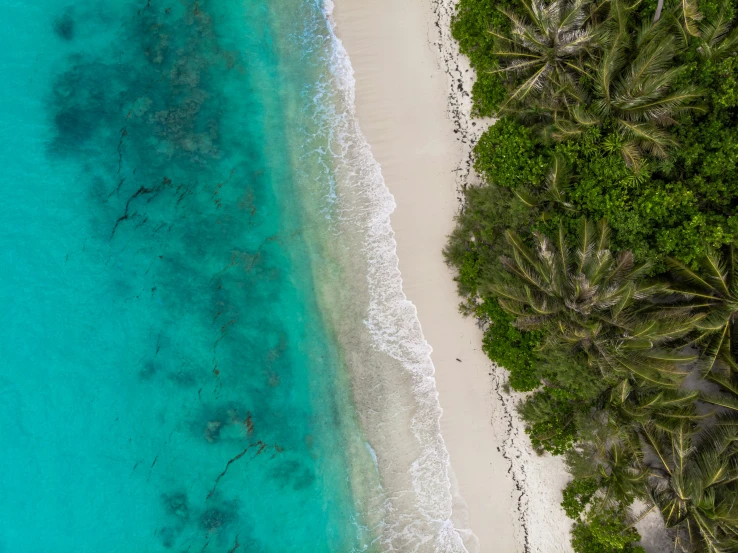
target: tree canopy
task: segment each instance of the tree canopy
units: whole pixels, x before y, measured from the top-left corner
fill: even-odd
[[[535,449],[565,456],[573,478],[563,494],[562,506],[575,521],[571,541],[576,552],[640,552],[635,524],[646,512],[658,511],[672,534],[676,551],[720,553],[738,551],[738,357],[736,249],[738,245],[738,30],[735,0],[602,0],[460,0],[451,30],[478,74],[472,93],[475,115],[498,117],[475,146],[475,168],[484,182],[465,188],[463,206],[444,253],[449,264],[456,268],[463,313],[478,317],[485,329],[483,350],[508,371],[511,388],[529,393],[519,407]],[[646,505],[643,512],[633,511],[636,499]]]

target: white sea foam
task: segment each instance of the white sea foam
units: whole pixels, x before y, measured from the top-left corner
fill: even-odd
[[[398,550],[398,544],[406,551],[434,551],[440,553],[461,553],[467,551],[459,531],[452,522],[452,500],[449,458],[440,429],[441,408],[438,401],[430,346],[424,338],[415,306],[405,296],[390,216],[397,205],[386,185],[379,164],[373,157],[370,146],[361,131],[355,112],[355,82],[353,70],[345,48],[336,35],[332,0],[324,0],[322,7],[330,35],[330,79],[311,92],[321,135],[329,137],[328,146],[335,172],[340,178],[339,188],[349,191],[355,201],[344,203],[338,198],[336,182],[325,184],[325,197],[342,229],[349,227],[358,238],[366,263],[369,302],[365,322],[375,349],[396,360],[409,375],[413,397],[411,431],[418,443],[410,469],[413,505],[399,507],[398,493],[385,489],[384,509],[398,520],[382,527],[384,535],[380,540],[385,551]],[[371,450],[376,464],[378,455]]]
[[[379,468],[378,463],[378,459],[375,450],[374,450],[369,442],[365,442],[365,447],[366,445],[367,450],[372,458],[374,465],[374,466],[378,473]]]

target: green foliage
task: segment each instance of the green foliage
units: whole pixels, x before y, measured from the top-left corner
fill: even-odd
[[[512,326],[512,317],[501,308],[495,298],[487,298],[477,307],[477,316],[488,323],[483,340],[483,350],[489,358],[507,369],[510,373],[509,384],[515,390],[521,392],[535,390],[540,384],[540,377],[536,369],[536,355],[535,350],[541,339],[541,332],[528,332],[522,331]]]
[[[541,181],[546,170],[548,163],[546,159],[541,153],[531,130],[509,118],[502,118],[485,132],[475,148],[475,170],[487,177],[488,181],[502,187],[514,188],[523,185],[538,185]]]
[[[497,112],[501,103],[505,100],[507,93],[504,76],[498,73],[494,73],[486,71],[478,75],[472,87],[473,109],[473,115],[480,117],[489,117],[494,116]]]
[[[507,189],[491,185],[482,187],[470,187],[465,192],[466,208],[457,218],[457,225],[444,252],[447,262],[458,269],[456,279],[460,295],[468,299],[463,308],[465,313],[472,314],[486,323],[483,345],[483,349],[490,358],[510,371],[510,386],[517,391],[528,391],[538,387],[539,379],[535,369],[535,349],[541,338],[539,333],[522,331],[510,325],[512,318],[499,307],[495,297],[489,294],[491,282],[504,282],[506,277],[498,259],[505,249],[504,230],[510,227],[523,229],[531,224],[531,212],[517,203],[513,194]]]
[[[646,553],[642,547],[635,545],[640,539],[638,532],[632,528],[628,528],[621,513],[614,511],[604,511],[588,518],[585,522],[576,522],[572,531],[572,545],[575,553]]]
[[[509,23],[507,18],[498,8],[511,8],[514,2],[494,0],[460,0],[456,7],[456,12],[453,18],[451,28],[453,37],[458,41],[461,53],[469,57],[472,63],[487,63],[493,55],[494,47],[494,36],[488,32],[492,29],[503,30],[509,30]]]
[[[689,136],[689,145],[673,154],[673,163],[647,164],[637,176],[627,167],[619,153],[619,144],[606,129],[592,128],[579,137],[548,149],[537,141],[531,130],[508,118],[502,118],[483,135],[475,149],[476,168],[488,181],[514,190],[523,189],[543,190],[543,179],[552,156],[561,154],[573,177],[566,191],[567,199],[574,209],[559,208],[550,213],[553,221],[563,220],[570,230],[574,228],[576,217],[585,216],[594,220],[607,219],[613,230],[612,244],[615,249],[632,251],[637,258],[650,260],[656,273],[666,271],[665,258],[671,256],[691,265],[706,253],[705,246],[715,248],[738,243],[738,126],[717,121],[705,125],[680,128],[678,137]]]
[[[486,323],[482,349],[493,360],[509,370],[512,389],[530,392],[518,407],[535,450],[565,456],[573,480],[564,491],[562,507],[576,521],[571,538],[576,553],[644,553],[627,512],[636,498],[659,510],[673,533],[676,551],[712,552],[738,550],[735,499],[738,494],[738,347],[735,322],[737,288],[733,255],[738,241],[738,0],[665,0],[660,18],[653,23],[658,0],[596,2],[559,0],[459,0],[452,32],[478,75],[473,89],[474,115],[505,115],[483,134],[474,151],[475,168],[485,184],[464,190],[464,206],[444,253],[465,299],[462,310]],[[608,221],[612,236],[602,225],[597,236],[581,220]],[[695,354],[679,351],[687,343]]]
[[[476,296],[480,279],[483,259],[478,255],[476,245],[472,242],[466,247],[457,249],[458,251],[447,248],[448,255],[453,255],[456,264],[458,268],[458,273],[456,280],[458,285],[459,293],[463,296]]]
[[[535,232],[530,248],[517,233],[507,230],[506,237],[513,255],[500,259],[512,278],[510,283],[492,286],[502,308],[515,317],[515,326],[527,330],[543,330],[547,338],[541,349],[585,356],[588,365],[599,370],[606,383],[613,385],[624,379],[643,385],[658,385],[676,389],[683,375],[674,366],[677,356],[670,349],[673,343],[692,329],[692,319],[675,316],[663,317],[655,303],[668,292],[665,285],[652,283],[644,279],[648,265],[635,263],[631,252],[621,252],[615,256],[609,249],[610,228],[603,220],[596,226],[583,218],[574,237],[568,236],[562,224],[552,236]]]
[[[470,300],[469,314],[475,313],[476,297],[487,297],[491,295],[490,288],[494,282],[504,282],[507,277],[498,258],[506,251],[505,230],[509,228],[522,230],[531,227],[534,221],[532,212],[520,204],[509,189],[490,184],[482,187],[468,187],[464,192],[464,209],[456,218],[457,224],[448,241],[444,254],[447,263],[458,269],[459,273],[456,278],[460,295]]]
[[[495,47],[495,37],[488,31],[492,29],[505,30],[509,29],[509,21],[497,7],[511,7],[515,3],[505,0],[460,0],[457,5],[451,28],[453,37],[458,41],[461,52],[469,58],[472,66],[476,69],[478,78],[473,87],[472,92],[474,114],[478,116],[491,116],[496,112],[499,105],[505,99],[507,92],[504,76],[491,72],[498,68],[497,58],[492,54]]]
[[[703,255],[705,244],[715,247],[738,240],[737,225],[731,222],[732,214],[719,214],[707,196],[714,194],[708,186],[698,187],[693,180],[668,177],[663,169],[647,165],[635,176],[624,163],[617,151],[618,144],[611,145],[613,135],[603,135],[599,129],[592,129],[582,137],[556,146],[555,150],[565,157],[575,177],[567,192],[569,201],[584,215],[596,220],[607,219],[613,230],[613,248],[632,251],[637,258],[650,260],[657,272],[665,271],[665,257],[672,256],[688,263]],[[670,165],[667,169],[669,175],[685,175],[683,170]],[[684,159],[682,151],[673,155],[676,163]],[[738,194],[738,174],[736,174],[735,194]],[[730,172],[730,164],[726,160],[724,167]],[[699,149],[709,147],[707,141]]]
[[[518,82],[500,108],[500,112],[527,110],[526,104],[533,102],[550,110],[565,112],[567,103],[583,99],[578,82],[585,72],[584,61],[599,46],[595,21],[591,15],[593,7],[589,0],[520,0],[523,14],[501,9],[510,22],[510,31],[506,33],[491,31],[496,37],[496,49],[493,54],[497,57],[501,66],[496,72],[517,76]]]
[[[484,135],[475,149],[477,171],[489,181],[503,187],[539,186],[552,151],[563,153],[573,175],[570,199],[577,213],[595,220],[608,219],[614,231],[613,246],[618,249],[630,249],[638,258],[651,260],[656,273],[666,270],[664,258],[669,255],[691,265],[705,254],[705,245],[716,248],[738,242],[738,55],[705,55],[706,38],[690,39],[688,48],[675,54],[675,42],[655,52],[671,64],[681,63],[678,69],[669,73],[669,92],[658,96],[676,110],[678,106],[670,101],[674,91],[697,87],[706,93],[700,102],[707,111],[699,114],[678,108],[678,124],[669,126],[670,139],[680,147],[670,149],[667,161],[647,160],[636,175],[626,166],[620,155],[634,139],[623,134],[616,120],[605,119],[564,143],[548,145],[539,143],[533,130],[503,118]],[[454,24],[455,33],[462,39],[462,50],[471,56],[480,76],[475,89],[487,91],[476,96],[487,98],[477,104],[479,114],[490,115],[501,100],[504,86],[509,90],[513,83],[502,80],[499,74],[491,73],[499,64],[495,55],[494,35],[486,31],[503,29],[506,17],[489,2],[466,0],[460,4]],[[722,13],[719,2],[702,2],[703,24],[720,12],[731,18],[735,8],[729,4]],[[650,18],[649,4],[643,3],[638,12],[642,18]],[[502,4],[500,8],[520,14],[522,7]],[[573,218],[572,213],[561,212],[558,217]],[[632,63],[646,63],[641,59],[633,58]],[[650,79],[661,79],[657,71]],[[639,138],[634,143],[649,145]],[[660,36],[670,30],[664,26]]]
[[[566,389],[574,400],[588,404],[594,402],[601,396],[608,386],[597,369],[589,364],[586,354],[556,349],[548,350],[540,356],[537,365],[537,370],[541,377],[550,386]]]
[[[576,420],[577,410],[583,407],[565,390],[547,387],[533,393],[525,402],[520,405],[520,412],[526,423],[526,432],[529,436],[533,447],[540,453],[546,451],[558,456],[564,453],[570,448],[576,437]]]
[[[569,482],[563,491],[563,500],[561,505],[569,518],[577,520],[585,510],[592,498],[599,488],[599,484],[594,478],[575,479]]]

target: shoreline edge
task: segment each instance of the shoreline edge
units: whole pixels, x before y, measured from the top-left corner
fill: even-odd
[[[356,81],[356,114],[398,208],[391,216],[405,293],[416,307],[426,341],[432,345],[436,384],[443,413],[440,427],[450,456],[454,525],[463,536],[469,553],[493,551],[510,552],[570,552],[569,533],[571,523],[559,505],[561,490],[569,478],[561,459],[534,454],[515,409],[519,396],[505,393],[506,372],[492,363],[481,350],[482,331],[473,319],[462,317],[457,308],[459,302],[451,272],[445,264],[441,253],[459,207],[459,186],[479,182],[472,168],[471,149],[491,121],[472,120],[470,93],[473,73],[449,33],[454,0],[407,0],[401,4],[387,0],[380,0],[369,4],[355,0],[336,0],[333,13],[337,34],[349,54]]]

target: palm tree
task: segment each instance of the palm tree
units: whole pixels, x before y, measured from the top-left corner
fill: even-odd
[[[547,338],[542,347],[585,354],[591,366],[597,367],[608,382],[615,386],[623,379],[634,379],[638,383],[650,383],[676,388],[684,373],[676,366],[686,358],[668,347],[692,328],[693,322],[681,313],[668,318],[660,317],[650,303],[667,292],[665,284],[647,282],[644,278],[648,268],[647,264],[635,265],[632,252],[622,252],[615,257],[608,248],[610,230],[604,221],[596,226],[582,219],[575,246],[571,246],[561,225],[554,240],[540,233],[534,233],[535,246],[531,249],[515,232],[507,231],[506,235],[513,257],[502,257],[501,261],[509,273],[515,277],[511,284],[492,287],[502,308],[515,317],[514,325],[525,330],[545,329]]]
[[[610,122],[616,134],[618,145],[627,164],[635,169],[639,168],[644,152],[663,159],[667,155],[667,150],[676,144],[665,128],[675,123],[675,116],[689,110],[702,110],[695,103],[703,93],[695,86],[675,87],[675,80],[685,67],[673,66],[680,44],[678,37],[672,33],[664,20],[644,23],[640,31],[634,35],[627,28],[627,9],[622,1],[616,0],[612,2],[610,19],[605,23],[602,35],[604,51],[599,61],[592,69],[593,76],[590,101],[586,104],[575,105],[570,109],[569,118],[557,121],[554,137],[563,138],[581,132],[585,127]]]
[[[553,0],[548,4],[543,0],[521,0],[527,17],[501,9],[511,23],[511,32],[509,36],[504,36],[494,31],[488,31],[496,37],[499,48],[493,53],[500,58],[501,66],[496,72],[512,73],[520,77],[523,82],[514,88],[499,111],[504,112],[508,105],[518,104],[531,95],[552,100],[549,109],[561,101],[564,105],[581,98],[577,83],[583,71],[583,59],[595,46],[592,20],[588,13],[590,0]]]
[[[684,552],[728,553],[738,551],[738,442],[738,422],[735,418],[719,417],[714,427],[695,438],[695,427],[687,421],[670,431],[659,430],[652,423],[642,426],[645,450],[645,459],[651,470],[649,493],[653,502],[660,510],[666,526],[676,530],[675,547]]]

